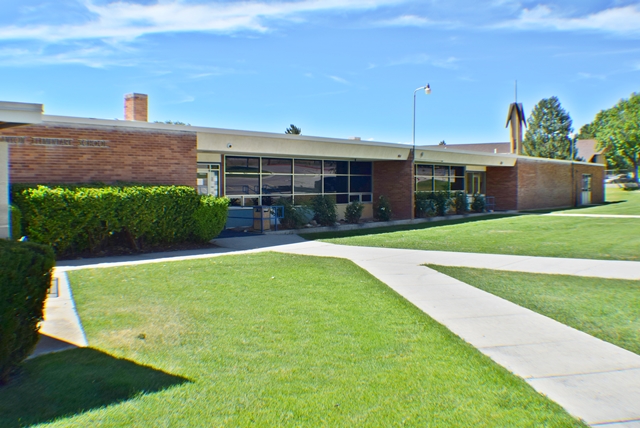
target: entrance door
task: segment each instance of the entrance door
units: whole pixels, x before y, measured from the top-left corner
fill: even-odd
[[[211,164],[209,165],[199,165],[197,173],[197,189],[199,194],[205,194],[217,197],[220,195],[219,190],[219,182],[220,164]]]
[[[591,204],[592,181],[592,174],[582,174],[582,182],[581,201],[581,205],[586,205]]]
[[[468,195],[481,194],[485,193],[485,172],[467,172],[467,187],[466,191]]]

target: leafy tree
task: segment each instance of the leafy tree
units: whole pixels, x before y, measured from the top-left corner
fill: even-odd
[[[608,161],[611,160],[612,166],[618,166],[625,163],[633,169],[635,182],[639,183],[638,173],[640,161],[640,94],[632,93],[629,99],[622,99],[612,108],[599,112],[591,126],[595,128],[595,137],[603,148],[607,148],[606,156]]]
[[[296,127],[294,124],[292,124],[285,130],[285,134],[291,134],[300,135],[301,133],[301,128]]]
[[[553,96],[550,98],[541,100],[534,108],[531,115],[528,120],[528,128],[523,143],[523,151],[525,155],[539,157],[558,159],[570,159],[572,152],[575,158],[576,149],[575,146],[576,140],[569,135],[573,132],[572,121],[569,115],[562,107],[557,97]]]

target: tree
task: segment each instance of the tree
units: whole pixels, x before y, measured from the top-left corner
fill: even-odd
[[[599,112],[591,125],[595,130],[595,136],[602,147],[607,149],[606,153],[607,159],[619,164],[626,163],[633,169],[635,183],[640,183],[638,175],[640,160],[640,94],[632,93],[629,99],[622,99],[612,108]]]
[[[292,124],[285,130],[285,134],[291,134],[300,135],[301,133],[301,128],[296,127],[294,124]]]
[[[528,120],[528,128],[523,143],[523,154],[530,156],[558,159],[571,159],[572,155],[575,159],[576,149],[575,145],[576,140],[569,135],[573,132],[572,121],[569,115],[562,107],[557,97],[553,96],[550,98],[541,100],[534,108],[531,115]]]

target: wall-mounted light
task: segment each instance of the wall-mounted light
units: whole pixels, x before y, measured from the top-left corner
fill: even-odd
[[[227,148],[232,148],[233,147],[231,143],[228,143],[227,146]]]

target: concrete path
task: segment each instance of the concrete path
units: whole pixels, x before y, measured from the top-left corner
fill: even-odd
[[[57,278],[58,290],[58,295],[49,295],[45,302],[44,311],[44,321],[41,327],[40,332],[41,337],[34,351],[29,358],[33,358],[48,353],[61,351],[77,347],[84,347],[88,345],[79,317],[76,311],[75,305],[66,273],[57,269],[54,269],[53,277],[54,283]]]
[[[271,235],[216,240],[219,248],[200,254],[190,252],[165,254],[153,260],[149,255],[119,260],[115,262],[88,260],[63,262],[55,269],[61,273],[67,270],[108,267],[211,257],[232,253],[237,254],[267,251],[346,258],[368,271],[433,318],[501,365],[524,379],[535,389],[563,406],[568,412],[594,426],[640,427],[640,356],[593,337],[423,266],[427,263],[455,266],[465,266],[516,271],[535,272],[626,279],[640,279],[640,262],[608,261],[425,251],[345,246],[304,240],[294,235]]]

